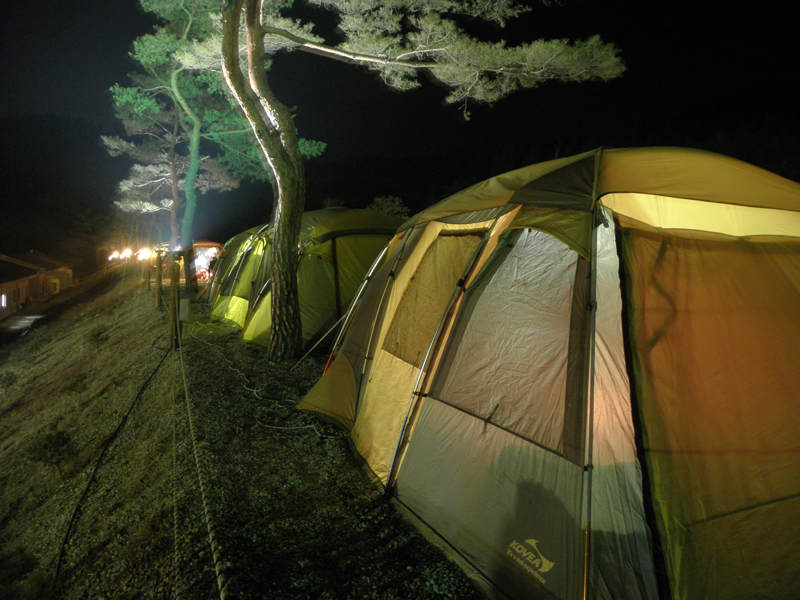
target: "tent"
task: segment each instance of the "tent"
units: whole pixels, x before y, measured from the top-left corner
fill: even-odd
[[[252,238],[259,233],[261,229],[268,226],[262,225],[237,234],[224,244],[212,268],[212,275],[210,283],[203,291],[208,294],[209,303],[213,306],[222,294],[224,287],[228,292],[228,296],[230,291],[228,287],[231,282],[233,268],[238,265],[242,250],[247,247]]]
[[[708,599],[800,597],[800,317],[800,185],[740,161],[703,151],[669,148],[599,150],[530,166],[479,183],[432,206],[402,226],[351,312],[330,368],[298,406],[326,414],[348,428],[355,450],[404,511],[458,561],[490,598]]]
[[[370,267],[403,222],[400,218],[368,210],[336,208],[304,212],[302,216],[298,271],[299,296],[304,345],[314,343],[330,329],[344,313]],[[217,282],[211,293],[211,315],[226,320],[242,328],[242,339],[266,345],[269,341],[271,322],[269,274],[272,227],[264,225],[234,237],[226,244],[223,259],[218,268]]]
[[[208,281],[211,276],[211,265],[222,250],[223,246],[217,242],[207,241],[198,241],[193,244],[194,259],[192,269],[193,272],[198,281]]]
[[[211,316],[231,322],[241,327],[244,323],[248,311],[251,288],[258,283],[253,281],[263,254],[266,236],[270,228],[269,223],[249,229],[233,237],[223,246],[223,250],[216,263],[210,291]]]

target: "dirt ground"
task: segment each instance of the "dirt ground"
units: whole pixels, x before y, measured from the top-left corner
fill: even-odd
[[[113,280],[25,336],[0,345],[0,596],[4,599],[240,599],[480,599],[463,572],[401,517],[354,458],[343,431],[315,415],[295,410],[296,403],[321,374],[324,357],[310,357],[296,364],[270,364],[261,347],[240,342],[234,329],[209,319],[207,305],[190,295],[190,317],[183,330],[181,352],[169,352],[167,311],[155,308],[154,292],[143,289],[138,273],[119,271]]]

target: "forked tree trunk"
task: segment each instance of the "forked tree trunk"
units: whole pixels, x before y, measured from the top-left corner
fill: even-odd
[[[271,318],[272,322],[269,355],[272,360],[280,361],[291,359],[300,351],[302,337],[297,282],[297,262],[300,225],[305,201],[305,176],[296,129],[290,111],[274,96],[267,82],[263,41],[258,14],[259,0],[225,0],[223,7],[223,72],[226,80],[252,127],[262,151],[274,173],[276,196],[273,201],[273,235],[271,277]],[[247,79],[241,69],[239,59],[239,29],[243,5],[246,15],[247,53],[248,68]]]

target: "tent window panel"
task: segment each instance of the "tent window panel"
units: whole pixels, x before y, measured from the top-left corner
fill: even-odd
[[[430,394],[440,399],[557,452],[563,451],[573,289],[578,255],[554,237],[538,231],[529,230],[522,233],[514,247],[496,269],[484,274],[470,289]]]
[[[391,287],[394,277],[394,272],[418,241],[423,228],[417,228],[406,233],[402,241],[394,247],[392,253],[385,258],[383,263],[373,275],[370,283],[365,289],[355,309],[355,317],[350,320],[342,343],[341,354],[348,360],[356,377],[356,389],[361,390],[361,379],[366,370],[370,348],[373,341],[373,328],[376,322],[383,319],[383,312],[386,308],[385,298],[386,290]]]
[[[405,292],[384,345],[385,350],[408,363],[420,367],[434,335],[464,269],[480,243],[481,237],[474,235],[445,235],[437,238],[427,251]]]
[[[361,286],[365,276],[371,267],[375,259],[391,239],[389,235],[371,235],[346,236],[337,239],[337,272],[339,280],[342,307],[345,311]]]
[[[797,547],[797,536],[774,526],[792,520],[786,511],[794,511],[790,499],[800,495],[800,454],[797,450],[800,422],[797,400],[800,396],[800,243],[758,243],[700,234],[691,237],[627,230],[622,238],[637,399],[642,415],[644,441],[657,519],[663,536],[672,585],[679,597],[749,597],[759,595],[749,584],[741,565],[764,565],[771,573],[754,581],[783,581],[787,558]],[[763,532],[750,539],[725,534],[732,522],[746,522],[751,529]],[[718,561],[719,556],[735,556],[737,561]]]

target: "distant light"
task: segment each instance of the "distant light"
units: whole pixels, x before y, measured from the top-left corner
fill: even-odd
[[[131,249],[125,249],[119,256],[120,259],[123,259],[128,258],[132,256],[132,252]]]
[[[147,248],[143,248],[141,249],[135,253],[139,261],[143,261],[149,259],[152,253],[153,252],[149,249]]]
[[[210,269],[212,260],[217,254],[219,249],[215,246],[207,247],[200,246],[195,248],[195,271],[199,281],[205,281],[209,279],[211,275]]]
[[[114,251],[108,258],[109,261],[113,260],[120,257],[118,256],[120,256],[118,251]]]

